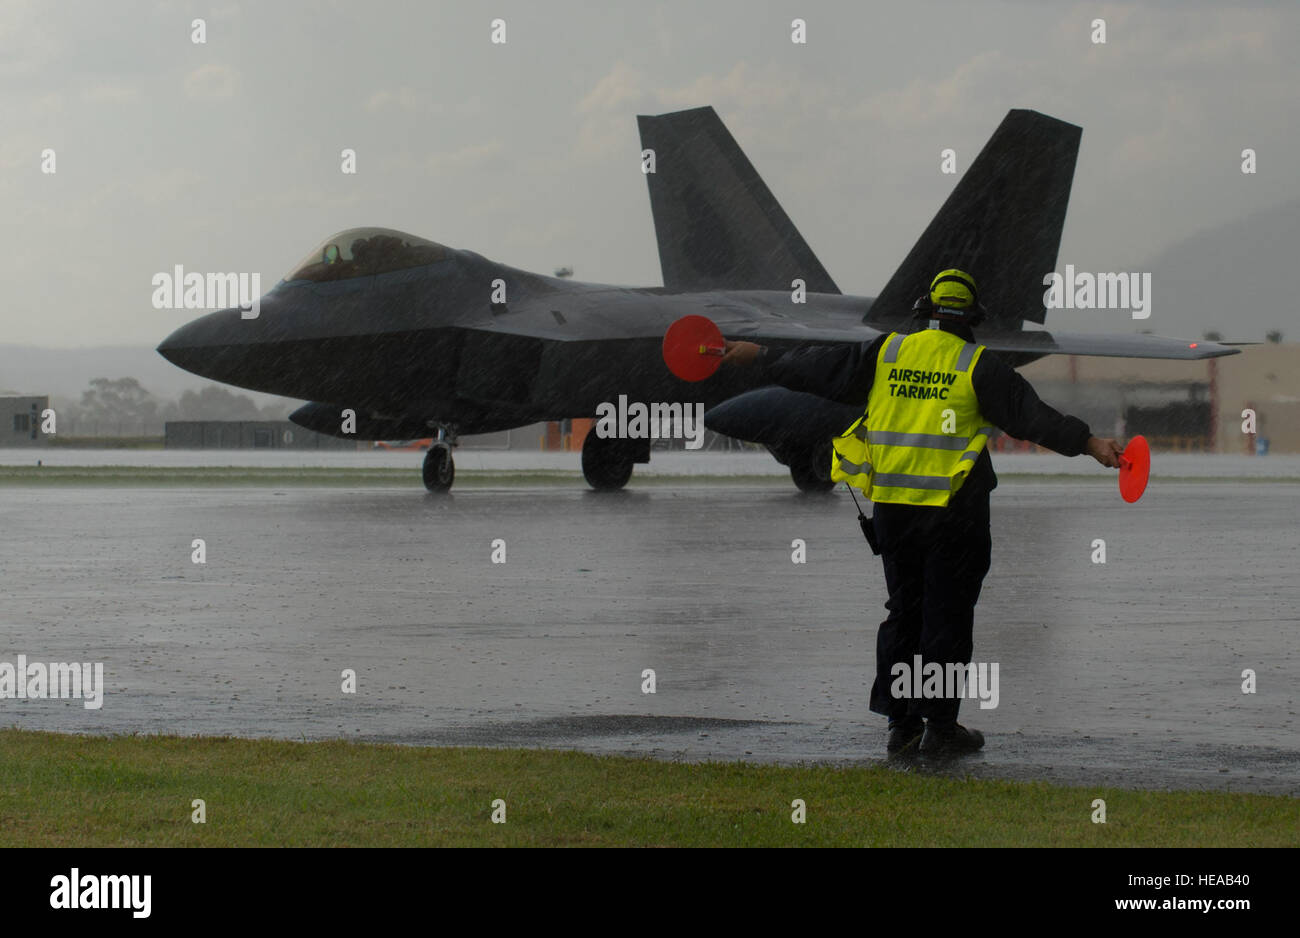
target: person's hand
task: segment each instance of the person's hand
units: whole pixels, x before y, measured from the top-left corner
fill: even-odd
[[[746,366],[756,362],[762,347],[755,343],[744,341],[735,341],[725,340],[725,352],[722,359],[722,364]]]
[[[1123,450],[1117,440],[1108,438],[1104,439],[1093,436],[1087,441],[1087,452],[1102,465],[1111,468],[1120,468],[1119,460]]]

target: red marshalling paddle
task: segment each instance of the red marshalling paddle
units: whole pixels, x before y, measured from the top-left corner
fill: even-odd
[[[1148,443],[1143,436],[1139,435],[1132,438],[1120,457],[1119,486],[1120,492],[1124,500],[1131,503],[1136,502],[1143,494],[1148,482],[1150,467],[1150,451]]]
[[[696,382],[706,379],[715,373],[725,352],[724,339],[718,327],[708,318],[700,315],[687,315],[671,324],[664,336],[662,352],[665,363],[672,373],[682,380]]]

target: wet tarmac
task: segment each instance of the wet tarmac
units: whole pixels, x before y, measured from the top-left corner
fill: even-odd
[[[0,699],[0,722],[31,729],[383,740],[403,743],[551,747],[676,759],[867,764],[884,760],[884,720],[867,711],[876,626],[884,614],[883,578],[858,529],[848,494],[804,498],[778,479],[771,484],[706,484],[597,495],[581,487],[471,489],[440,499],[419,489],[7,488],[0,506],[0,661],[103,661],[106,689],[101,710],[74,700]],[[1004,483],[993,495],[994,560],[977,613],[975,659],[1000,665],[998,707],[964,702],[961,721],[987,734],[985,751],[942,766],[921,761],[904,769],[1142,788],[1203,788],[1300,794],[1300,746],[1296,678],[1300,670],[1300,484],[1159,482],[1134,507],[1121,502],[1111,481],[1016,481]],[[206,540],[206,565],[191,563],[192,539]],[[791,563],[793,539],[806,540],[807,563]],[[341,692],[343,669],[357,672],[356,694]],[[1257,693],[1241,691],[1246,668],[1257,673]],[[1106,542],[1107,563],[1093,563],[1096,538]],[[655,671],[655,694],[642,693],[645,669]],[[492,563],[495,539],[505,541],[505,563]]]
[[[423,453],[380,449],[332,450],[256,449],[85,449],[57,447],[0,448],[0,466],[43,466],[192,468],[211,467],[356,469],[361,468],[406,469],[418,481]],[[1214,479],[1270,479],[1300,482],[1300,454],[1277,453],[1262,457],[1239,454],[1160,453],[1156,455],[1155,467],[1160,478],[1191,481]],[[788,481],[788,469],[775,461],[766,451],[655,451],[649,464],[637,465],[634,478],[653,476],[767,476]],[[462,447],[454,453],[458,472],[580,472],[580,452]],[[1045,452],[997,452],[994,462],[1000,475],[1069,475],[1100,480],[1110,473],[1088,458],[1071,458]]]

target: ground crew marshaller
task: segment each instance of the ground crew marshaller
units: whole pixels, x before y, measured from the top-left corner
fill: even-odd
[[[895,694],[899,665],[938,663],[946,674],[972,661],[974,608],[990,564],[989,494],[997,483],[986,445],[995,428],[1069,456],[1088,453],[1104,466],[1118,468],[1121,448],[1117,440],[1096,438],[1082,420],[1059,412],[1042,402],[1028,382],[1003,360],[976,342],[972,330],[984,317],[973,276],[951,268],[936,275],[927,294],[916,301],[915,331],[888,333],[859,346],[805,347],[778,355],[751,342],[727,342],[724,363],[760,366],[770,382],[847,404],[865,405],[865,414],[834,441],[831,477],[863,490],[875,505],[873,526],[888,589],[887,617],[879,628],[870,709],[889,718],[888,752],[961,753],[982,748],[983,734],[957,724],[961,695],[923,696]]]

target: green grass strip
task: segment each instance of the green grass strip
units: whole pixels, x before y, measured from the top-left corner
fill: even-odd
[[[1300,799],[1256,794],[1136,791],[930,776],[879,767],[762,766],[730,763],[687,764],[542,750],[413,747],[375,744],[144,736],[93,737],[13,730],[0,730],[0,846],[846,846],[1295,846],[1300,843]],[[205,800],[206,824],[192,823],[193,799]],[[1096,797],[1106,801],[1107,823],[1091,822]],[[806,804],[806,824],[791,822],[794,799]],[[505,801],[506,823],[491,822],[495,799]]]

